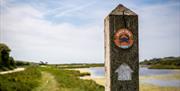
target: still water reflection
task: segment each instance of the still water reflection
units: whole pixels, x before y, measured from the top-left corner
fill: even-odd
[[[141,68],[140,67],[139,75],[142,76],[150,76],[163,75],[176,74],[180,74],[180,70],[173,70],[159,69],[161,70],[157,69],[149,69],[145,67]],[[168,80],[152,79],[144,79],[139,81],[141,82],[139,83],[146,83],[162,86],[167,86],[180,87],[180,80]],[[94,68],[89,68],[89,69],[91,73],[91,77],[101,77],[105,75],[105,72],[104,67],[96,67]]]

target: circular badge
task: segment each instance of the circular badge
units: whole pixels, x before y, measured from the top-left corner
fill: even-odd
[[[133,44],[133,36],[132,32],[125,28],[121,29],[120,29],[115,33],[114,37],[114,41],[115,45],[123,49],[126,49],[130,48]]]

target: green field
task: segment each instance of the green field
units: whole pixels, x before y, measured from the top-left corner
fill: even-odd
[[[155,65],[152,65],[148,68],[151,69],[180,69],[180,66],[172,65],[164,65],[159,64]]]
[[[180,91],[180,88],[172,87],[163,87],[149,84],[140,84],[140,91]]]
[[[59,83],[59,87],[60,91],[104,91],[104,87],[97,84],[94,81],[90,80],[83,80],[78,77],[82,75],[81,74],[79,71],[68,70],[64,70],[55,68],[41,68],[42,71],[47,72],[53,75],[58,83]]]
[[[82,74],[78,71],[69,70],[65,70],[57,68],[51,67],[30,67],[25,70],[26,71],[21,72],[13,73],[2,75],[0,75],[0,91],[50,91],[47,89],[51,89],[52,91],[104,91],[104,87],[95,83],[95,81],[91,80],[83,80],[79,78],[81,76],[86,74]],[[53,90],[51,88],[54,86]],[[87,75],[89,75],[88,73]]]
[[[55,66],[59,68],[84,68],[97,67],[104,67],[104,64],[102,63],[97,63],[89,64],[83,63],[81,64],[62,64],[52,65],[50,66]]]
[[[52,66],[47,66],[43,67],[37,66],[33,66],[31,67],[27,67],[25,71],[24,71],[13,73],[8,74],[0,75],[0,91],[105,91],[104,86],[97,84],[95,81],[91,80],[80,79],[80,76],[89,75],[91,74],[87,73],[80,73],[79,71],[71,70],[67,70]],[[141,82],[140,87],[140,91],[180,91],[180,88],[174,87],[163,87],[157,86],[150,84],[142,84]],[[164,77],[156,76],[158,77],[153,77],[153,80],[154,78],[161,79],[159,78],[164,79],[166,78]],[[173,76],[175,79],[179,79],[179,75],[173,75]],[[141,79],[151,79],[152,77],[141,77]],[[170,78],[171,77],[172,78],[171,74],[169,77]],[[102,79],[103,81],[104,83],[104,79]]]
[[[34,88],[38,86],[40,81],[41,74],[39,69],[35,67],[27,67],[25,71],[13,73],[8,74],[0,75],[0,91],[29,91]]]

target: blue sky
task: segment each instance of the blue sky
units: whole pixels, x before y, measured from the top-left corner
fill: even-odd
[[[0,0],[0,42],[6,43],[12,50],[11,54],[15,59],[22,60],[28,60],[36,62],[43,61],[47,61],[50,63],[100,63],[104,62],[104,18],[120,3],[129,8],[135,12],[139,15],[139,38],[140,60],[148,59],[156,57],[176,56],[180,56],[180,0]]]

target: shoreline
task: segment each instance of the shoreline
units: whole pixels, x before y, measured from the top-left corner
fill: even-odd
[[[1,75],[6,74],[17,72],[24,71],[26,69],[22,67],[18,67],[20,68],[16,68],[12,70],[4,71],[0,72]]]
[[[89,76],[84,76],[79,78],[81,79],[88,80],[92,80],[96,82],[96,83],[100,85],[105,86],[105,76],[96,76],[92,77],[91,75]],[[91,72],[89,68],[75,68],[73,69],[67,69],[69,70],[73,70],[80,71],[80,73],[86,73],[87,72],[91,74]],[[99,67],[92,67],[95,68],[101,68]]]
[[[139,76],[140,82],[142,82],[144,80],[149,80],[153,79],[158,80],[165,80],[163,81],[172,80],[180,80],[180,74],[172,74],[170,75],[163,75],[149,76]],[[96,82],[96,83],[100,85],[105,86],[105,76],[93,76],[89,75],[91,76],[84,76],[79,78],[81,79],[88,80],[92,80]],[[79,73],[90,72],[88,73],[92,74],[89,68],[76,68],[74,69],[70,69],[72,70],[76,70],[81,72]],[[151,83],[145,83],[146,84],[152,85],[151,84]],[[140,85],[143,85],[144,83],[140,83]],[[159,87],[161,87],[160,85]]]

